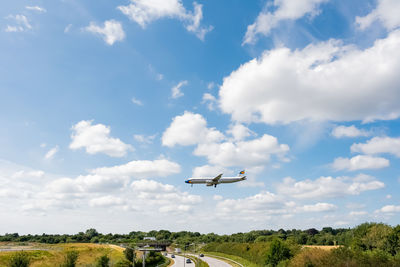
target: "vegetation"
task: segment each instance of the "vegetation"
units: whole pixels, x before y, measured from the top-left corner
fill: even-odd
[[[104,256],[99,257],[96,262],[96,267],[109,267],[110,259],[107,255],[102,255]]]
[[[79,254],[77,251],[73,250],[71,251],[67,251],[64,257],[64,262],[59,266],[64,267],[75,267]]]
[[[199,247],[206,253],[220,253],[246,266],[252,267],[259,266],[377,266],[400,266],[400,225],[394,227],[381,223],[364,223],[352,229],[334,229],[328,226],[320,230],[312,228],[305,230],[267,230],[251,231],[247,233],[237,233],[229,235],[203,234],[188,231],[172,232],[165,230],[145,232],[135,231],[125,234],[102,234],[93,229],[73,235],[32,235],[6,234],[0,237],[0,242],[16,242],[20,245],[25,244],[36,244],[36,246],[47,248],[41,251],[26,251],[29,267],[72,266],[93,266],[97,264],[125,267],[132,265],[132,259],[135,266],[141,266],[142,261],[141,257],[136,258],[133,249],[126,249],[125,252],[119,247],[111,245],[102,245],[101,243],[118,244],[125,243],[132,247],[137,243],[142,242],[144,237],[153,236],[160,240],[165,240],[178,246],[185,247],[189,250]],[[0,252],[0,266],[11,266],[11,262],[23,257],[19,256],[14,252]],[[146,259],[146,266],[154,266],[165,262],[165,258],[158,253],[152,252]],[[68,255],[64,252],[72,250],[79,252],[79,257],[72,255]],[[337,245],[334,249],[326,250],[315,248],[319,246],[323,247]],[[103,255],[109,256],[109,262],[104,258],[100,261]],[[79,242],[86,242],[85,246]]]
[[[18,252],[14,254],[10,257],[10,260],[8,266],[11,267],[28,267],[30,264],[31,259],[30,258],[28,253],[21,251],[23,252]]]

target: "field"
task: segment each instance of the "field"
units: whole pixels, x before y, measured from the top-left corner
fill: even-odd
[[[77,266],[82,267],[88,267],[95,263],[96,259],[101,256],[106,255],[110,258],[111,266],[118,261],[124,258],[123,252],[123,248],[114,245],[102,244],[79,243],[59,244],[52,245],[29,243],[22,244],[14,243],[0,243],[0,267],[6,266],[9,259],[12,254],[16,252],[12,251],[1,251],[4,250],[24,250],[31,256],[32,260],[31,267],[51,267],[58,266],[63,262],[64,256],[66,251],[74,250],[79,252],[79,258],[78,256]]]

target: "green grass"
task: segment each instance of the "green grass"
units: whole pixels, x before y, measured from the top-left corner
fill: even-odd
[[[222,253],[218,252],[206,252],[203,254],[211,256],[219,256],[227,258],[235,261],[241,264],[246,267],[258,267],[261,265],[258,265],[255,263],[249,261],[245,259],[238,256],[227,254]]]

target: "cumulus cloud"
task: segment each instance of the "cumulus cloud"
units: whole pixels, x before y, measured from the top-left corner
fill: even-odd
[[[120,22],[113,20],[108,20],[104,22],[104,26],[99,26],[94,22],[90,22],[90,25],[84,28],[84,30],[95,34],[98,34],[103,37],[103,39],[108,45],[112,45],[116,42],[119,41],[123,41],[125,38],[125,33]]]
[[[351,158],[341,158],[343,157],[336,158],[332,164],[332,167],[336,170],[347,170],[352,171],[364,169],[378,169],[386,167],[388,167],[390,164],[389,160],[386,159],[381,157],[375,157],[367,155],[358,155]]]
[[[126,155],[127,151],[134,150],[132,146],[124,143],[119,139],[110,137],[110,127],[100,124],[92,125],[92,121],[88,120],[86,121],[81,121],[76,124],[72,127],[73,132],[71,136],[72,141],[69,147],[74,150],[82,148],[85,148],[87,153],[92,154],[103,153],[112,157],[122,157]]]
[[[191,112],[185,111],[183,115],[177,116],[173,119],[171,124],[166,130],[163,134],[162,139],[162,144],[165,146],[172,147],[176,145],[184,145],[182,146],[194,145],[200,143],[206,143],[219,141],[223,139],[224,135],[220,132],[214,128],[207,128],[207,122],[201,114],[195,114]]]
[[[398,14],[398,10],[400,10],[400,2],[396,0],[377,0],[377,7],[365,16],[361,17],[357,16],[356,19],[356,23],[362,31],[369,27],[372,23],[376,21],[380,21],[387,30],[392,30],[400,26],[400,17]]]
[[[48,11],[44,8],[39,6],[26,6],[25,8],[29,10],[37,11],[41,13],[44,13]]]
[[[180,82],[177,85],[171,88],[171,97],[174,99],[178,98],[183,96],[184,94],[181,90],[182,87],[187,85],[188,83],[189,82],[185,80]]]
[[[154,161],[146,160],[140,160],[132,161],[128,163],[123,165],[119,165],[111,167],[107,167],[97,168],[90,171],[91,174],[112,177],[121,177],[125,176],[134,178],[138,179],[154,177],[165,177],[174,174],[180,173],[181,169],[180,165],[174,162],[170,161],[166,159],[159,159]]]
[[[352,46],[342,44],[338,41],[332,40],[310,45],[304,48],[293,51],[287,48],[283,47],[264,52],[260,59],[254,59],[242,65],[228,76],[224,78],[219,94],[220,107],[223,112],[231,115],[233,120],[241,122],[262,122],[270,124],[281,123],[287,123],[304,120],[319,121],[327,120],[342,121],[362,120],[366,122],[377,120],[387,120],[399,118],[400,112],[400,91],[398,90],[400,65],[400,30],[390,32],[387,38],[375,41],[373,46],[362,50]]]
[[[125,6],[118,6],[118,9],[124,14],[129,17],[129,19],[136,22],[143,28],[150,23],[156,20],[164,18],[174,18],[183,22],[187,30],[195,34],[199,39],[204,40],[205,34],[212,30],[212,26],[202,28],[200,24],[203,17],[202,9],[202,5],[195,2],[193,2],[194,10],[193,12],[187,11],[180,0],[131,0],[129,5]]]
[[[289,146],[285,144],[279,144],[277,138],[267,134],[264,134],[263,136],[257,139],[246,141],[230,142],[230,141],[219,143],[203,143],[198,145],[194,152],[195,155],[200,156],[205,156],[211,164],[227,167],[232,166],[251,166],[264,165],[269,162],[272,155],[276,155],[285,161],[284,156],[289,150]]]
[[[329,0],[298,0],[294,1],[290,0],[274,0],[273,5],[274,11],[272,12],[268,11],[268,5],[266,5],[263,11],[257,17],[255,22],[247,27],[247,31],[243,40],[243,44],[251,44],[256,42],[258,35],[268,35],[272,29],[277,27],[281,21],[294,20],[301,18],[306,15],[314,16],[319,12],[318,7],[323,3]]]
[[[354,152],[359,152],[367,154],[377,154],[386,153],[395,155],[396,157],[400,157],[400,138],[382,137],[375,137],[365,142],[367,143],[356,143],[351,146],[351,151]]]
[[[277,187],[277,191],[281,194],[290,196],[298,199],[325,198],[343,197],[349,195],[358,195],[365,191],[376,190],[385,187],[384,183],[374,179],[373,177],[365,175],[359,175],[353,178],[349,177],[321,177],[315,180],[305,179],[307,180],[297,181],[289,177],[284,179],[283,183],[279,184]]]
[[[52,159],[59,150],[59,148],[60,147],[56,146],[54,147],[48,151],[45,155],[45,159],[48,160]]]
[[[202,166],[194,167],[192,176],[195,177],[214,177],[221,173],[225,173],[228,171],[224,168],[219,166],[206,165],[204,165]]]
[[[110,195],[106,195],[108,196],[97,197],[99,198],[94,198],[89,201],[89,205],[93,207],[107,207],[120,205],[124,205],[126,202],[125,200],[119,197],[112,196]]]
[[[320,212],[333,211],[337,209],[337,206],[333,204],[327,203],[315,203],[317,204],[309,205],[305,205],[299,208],[300,211],[309,212]]]
[[[337,126],[333,129],[331,134],[336,138],[351,137],[355,137],[366,136],[370,135],[367,131],[358,129],[358,128],[353,125],[349,126],[347,126],[339,125],[341,126]]]
[[[4,30],[7,32],[22,32],[33,29],[27,18],[25,15],[18,14],[16,15],[10,15],[5,18],[12,21],[14,21],[14,25],[7,25],[6,29]]]
[[[390,213],[400,212],[400,204],[399,206],[393,205],[387,205],[385,206],[375,212]]]
[[[242,124],[236,123],[237,124],[230,125],[229,130],[226,132],[231,135],[232,135],[233,139],[237,141],[243,140],[244,139],[250,136],[255,135],[255,133],[253,132],[247,127]]]
[[[163,213],[172,212],[187,212],[194,205],[202,202],[202,198],[197,195],[192,195],[187,192],[182,192],[173,186],[168,184],[164,184],[151,180],[141,180],[132,182],[131,187],[134,192],[137,193],[137,198],[143,201],[149,205],[153,205],[157,206],[159,211]]]

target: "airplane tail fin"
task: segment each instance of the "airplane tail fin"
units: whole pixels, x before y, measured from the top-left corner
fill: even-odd
[[[240,171],[239,176],[245,176],[245,170],[241,170],[243,171]]]

